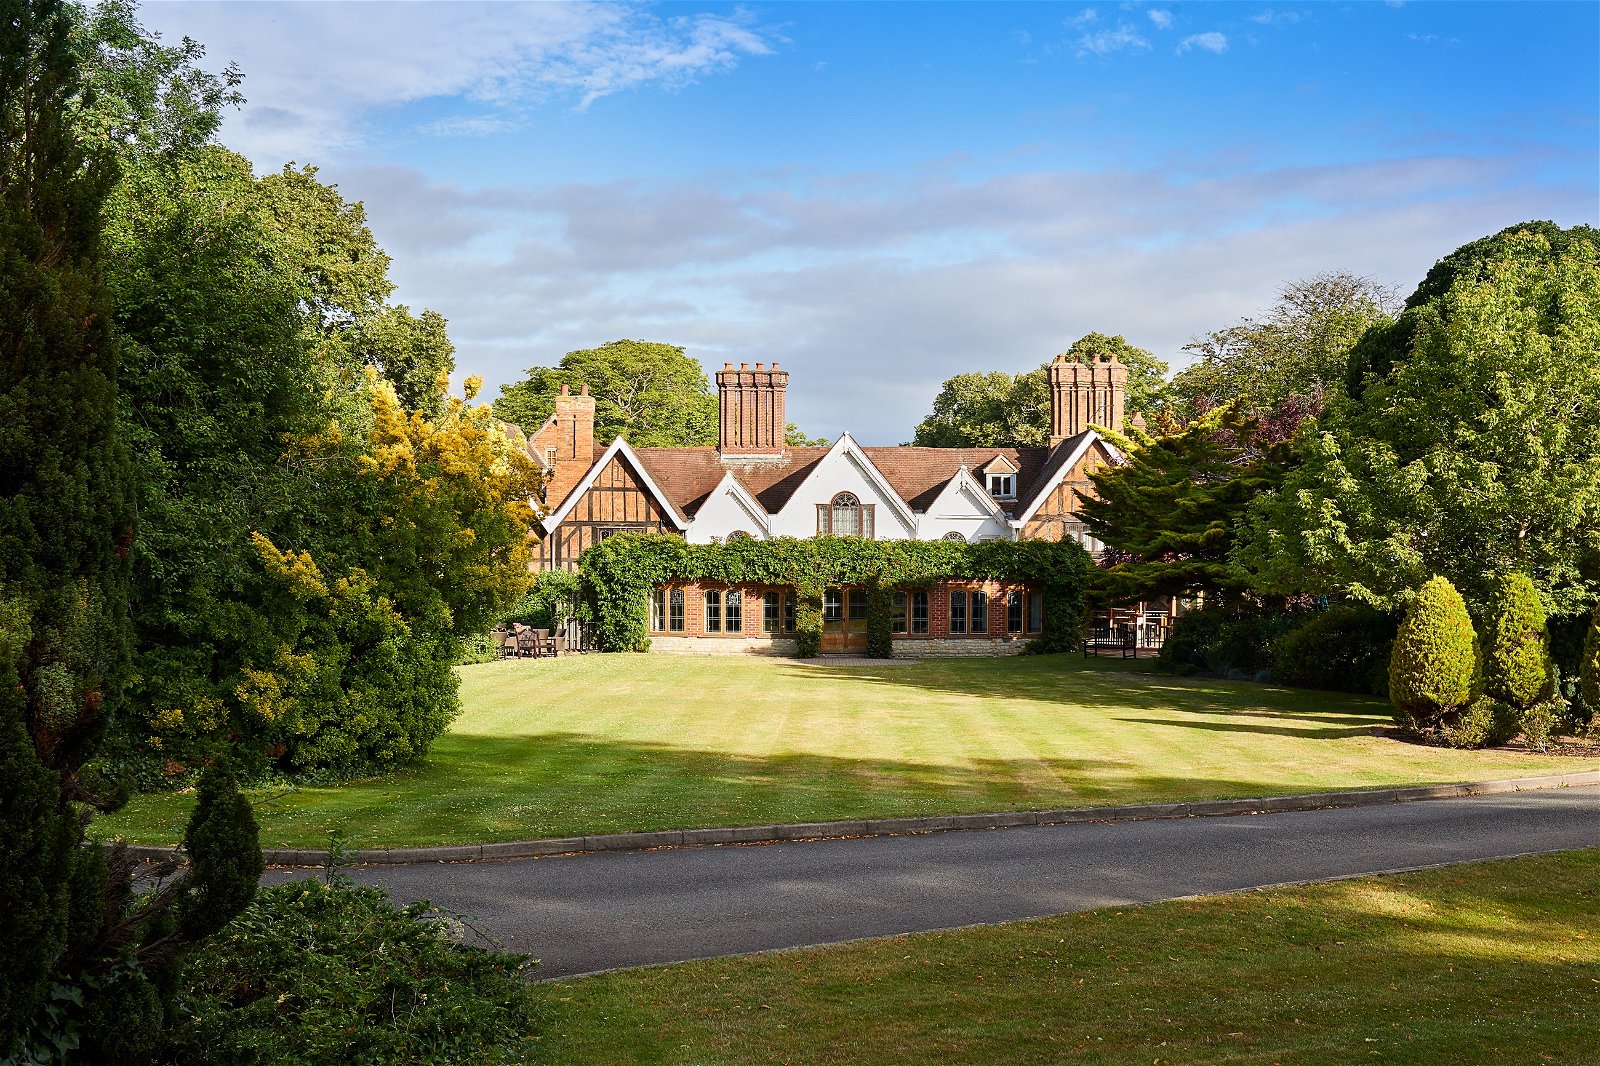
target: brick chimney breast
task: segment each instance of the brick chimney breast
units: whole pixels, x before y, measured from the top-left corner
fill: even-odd
[[[1125,399],[1128,370],[1115,355],[1078,358],[1059,353],[1050,365],[1048,373],[1051,395],[1051,423],[1049,443],[1053,446],[1082,432],[1094,424],[1120,433],[1124,425]]]
[[[743,362],[736,371],[731,362],[725,362],[724,368],[716,374],[719,399],[719,452],[724,458],[780,456],[783,452],[786,423],[786,394],[788,375],[774,364],[769,368],[758,362],[752,371],[748,362]]]
[[[564,383],[555,399],[553,415],[529,441],[529,453],[546,468],[544,504],[549,511],[558,508],[587,472],[594,460],[594,430],[596,403],[585,384],[575,396]]]

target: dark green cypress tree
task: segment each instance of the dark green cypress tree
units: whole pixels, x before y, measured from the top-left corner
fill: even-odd
[[[70,802],[85,798],[78,774],[122,700],[128,651],[126,555],[133,529],[124,456],[116,434],[116,359],[107,294],[98,269],[99,219],[110,171],[75,140],[68,115],[79,94],[77,63],[70,44],[73,13],[58,0],[0,0],[0,597],[4,602],[0,659],[0,760],[6,764],[0,808],[0,863],[6,896],[0,919],[0,950],[6,961],[0,1005],[0,1054],[9,1050],[44,999],[69,941],[79,939],[69,919],[97,909],[73,904],[74,864],[82,829]]]
[[[225,760],[218,758],[203,773],[199,782],[197,802],[185,832],[185,846],[193,872],[193,887],[181,906],[180,929],[187,939],[200,939],[218,932],[250,903],[264,868],[257,825],[250,804],[241,793]]]

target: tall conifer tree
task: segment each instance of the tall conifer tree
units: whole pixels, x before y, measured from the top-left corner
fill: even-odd
[[[73,1020],[82,1061],[138,1063],[156,1047],[163,1016],[161,971],[183,947],[223,924],[247,902],[262,868],[253,817],[229,776],[215,777],[188,836],[195,870],[131,907],[131,864],[124,854],[82,844],[87,810],[103,803],[103,792],[83,772],[108,724],[123,707],[129,659],[129,549],[135,536],[130,467],[117,430],[117,359],[110,300],[100,272],[100,214],[114,167],[75,136],[71,115],[85,104],[72,31],[78,12],[59,0],[0,0],[0,901],[0,1057],[31,1061],[42,1044],[71,1045],[62,1013],[43,1010],[52,994]]]

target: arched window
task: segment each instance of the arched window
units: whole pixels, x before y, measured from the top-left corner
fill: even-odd
[[[705,610],[704,615],[704,633],[720,633],[722,629],[722,596],[720,590],[707,590],[704,595]]]
[[[860,501],[854,494],[846,492],[837,495],[832,499],[830,528],[833,535],[840,536],[860,536]]]
[[[817,503],[817,531],[819,535],[857,536],[874,539],[874,505],[863,505],[856,493],[842,492],[833,497],[831,503]]]
[[[751,533],[743,530],[737,530],[728,534],[726,540],[730,542],[743,539],[752,539]]]
[[[965,542],[966,538],[963,534],[957,531],[952,531],[945,534],[942,539],[948,541],[958,541]]]

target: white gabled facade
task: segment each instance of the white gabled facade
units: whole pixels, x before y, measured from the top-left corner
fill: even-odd
[[[772,517],[730,471],[701,505],[684,534],[689,543],[711,543],[724,541],[736,533],[746,534],[757,540],[772,539]]]
[[[771,528],[774,536],[810,537],[818,534],[818,506],[829,506],[843,493],[855,495],[862,506],[872,506],[873,538],[881,540],[916,539],[918,518],[849,433],[843,433],[773,518]]]
[[[1017,539],[1017,530],[1013,528],[1006,513],[966,466],[962,466],[926,511],[918,516],[918,540],[942,540],[957,535],[972,544],[982,540]]]

